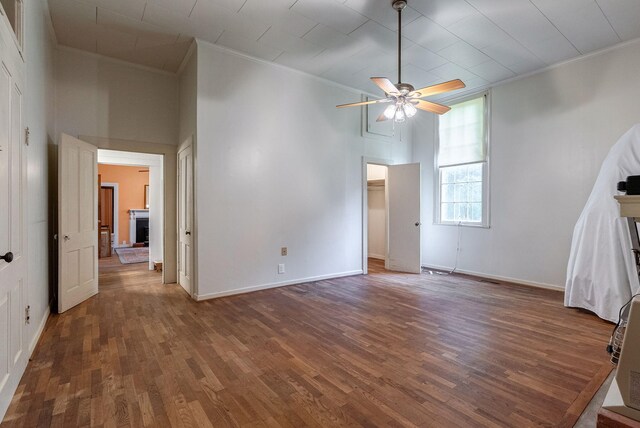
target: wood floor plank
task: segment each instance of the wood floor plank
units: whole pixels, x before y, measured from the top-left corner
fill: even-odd
[[[307,283],[196,303],[178,285],[161,285],[159,273],[147,271],[146,265],[121,265],[116,257],[100,260],[100,294],[64,314],[51,316],[1,426],[192,427],[474,427],[571,426],[611,370],[604,349],[611,325],[588,313],[562,307],[562,293],[510,284],[489,282],[462,275],[415,275],[386,271],[380,261],[370,261],[370,275]]]

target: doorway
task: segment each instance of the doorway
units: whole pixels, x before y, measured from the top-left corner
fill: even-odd
[[[387,166],[369,163],[367,165],[367,237],[367,260],[368,270],[378,270],[385,263],[387,256],[387,195],[386,190],[387,170]]]
[[[164,245],[163,234],[164,215],[163,156],[145,153],[127,152],[99,149],[98,156],[99,197],[98,206],[99,247],[99,288],[110,287],[110,279],[120,272],[138,272],[156,271],[158,283],[162,282]]]
[[[381,159],[363,158],[362,170],[363,172],[362,217],[362,252],[363,256],[362,269],[364,274],[368,274],[370,265],[378,271],[382,269],[411,273],[421,273],[421,168],[419,163],[393,165],[389,162]],[[381,262],[384,258],[384,268]]]

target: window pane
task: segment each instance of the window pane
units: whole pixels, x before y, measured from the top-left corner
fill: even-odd
[[[442,168],[441,170],[442,172],[441,176],[442,178],[442,183],[455,183],[455,168]]]
[[[468,199],[468,189],[466,184],[462,183],[463,184],[457,184],[455,185],[454,196],[454,202],[466,202]]]
[[[478,164],[473,164],[467,165],[469,173],[469,181],[472,182],[482,182],[483,178],[483,163],[476,163]]]
[[[473,222],[481,222],[482,220],[482,204],[480,203],[474,203],[469,205],[471,205],[471,213],[470,218],[469,220]]]
[[[455,185],[451,184],[443,184],[441,188],[441,201],[444,202],[454,202],[454,191]]]
[[[483,207],[483,163],[445,167],[440,168],[440,176],[444,179],[445,176],[449,182],[443,182],[440,187],[440,220],[444,222],[457,222],[482,223]]]
[[[482,184],[481,182],[479,183],[472,183],[470,184],[471,188],[469,195],[469,202],[482,202]]]
[[[441,207],[441,217],[442,221],[453,221],[455,220],[454,215],[454,204],[452,203],[443,203]]]
[[[455,172],[455,183],[460,183],[469,181],[468,180],[468,166],[466,165],[461,165],[463,166],[452,167],[452,168]]]

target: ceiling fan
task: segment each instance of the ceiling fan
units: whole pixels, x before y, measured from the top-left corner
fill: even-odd
[[[371,77],[372,82],[385,92],[385,98],[369,101],[338,105],[337,108],[383,103],[391,103],[377,119],[378,122],[392,119],[396,122],[402,122],[407,118],[413,117],[419,109],[438,114],[443,114],[449,111],[450,107],[432,102],[426,101],[422,98],[463,88],[465,84],[458,79],[422,88],[416,90],[411,84],[403,83],[401,79],[401,47],[402,11],[407,5],[407,0],[392,0],[392,8],[398,12],[398,83],[394,85],[387,77]]]

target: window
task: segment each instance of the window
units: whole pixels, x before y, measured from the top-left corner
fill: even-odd
[[[15,36],[20,49],[23,47],[23,0],[0,0],[0,20],[2,15],[6,15],[7,18]]]
[[[437,222],[441,224],[462,224],[488,227],[487,181],[488,175],[487,153],[488,149],[487,132],[487,95],[483,94],[451,105],[451,111],[439,117],[438,128],[438,142],[436,162],[437,167],[436,216]]]

